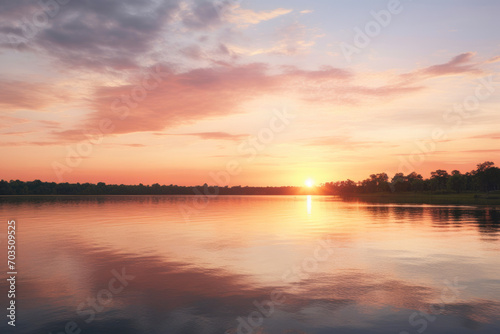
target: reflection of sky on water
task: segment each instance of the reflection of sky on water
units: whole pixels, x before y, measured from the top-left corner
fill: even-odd
[[[312,213],[312,197],[313,196],[309,195],[307,197],[307,213],[310,214]]]
[[[3,216],[12,215],[17,218],[19,229],[19,263],[18,326],[15,330],[20,333],[60,333],[68,321],[75,321],[85,333],[222,333],[237,326],[236,317],[246,317],[255,310],[254,301],[267,301],[273,291],[283,291],[287,298],[264,323],[261,333],[385,333],[407,331],[414,334],[419,327],[410,326],[409,319],[414,310],[429,310],[430,306],[439,304],[446,286],[444,280],[453,281],[457,276],[461,285],[467,286],[429,326],[428,333],[465,333],[473,329],[478,333],[497,333],[500,325],[499,229],[497,212],[490,209],[420,206],[387,206],[345,203],[314,197],[243,197],[214,199],[206,209],[195,213],[189,222],[183,221],[177,205],[187,199],[143,198],[132,200],[125,198],[108,201],[81,201],[2,204],[0,210]],[[76,312],[78,305],[108,286],[113,270],[123,269],[135,277],[89,325]],[[282,273],[312,256],[318,241],[328,237],[335,243],[335,254],[305,278],[284,283]],[[5,291],[6,285],[2,279],[0,290]],[[0,326],[2,333],[7,327],[3,322]]]

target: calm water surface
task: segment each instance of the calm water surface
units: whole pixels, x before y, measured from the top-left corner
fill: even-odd
[[[2,249],[6,240],[6,220],[15,218],[18,228],[17,326],[14,330],[6,324],[5,310],[0,325],[0,333],[149,333],[396,333],[500,333],[500,211],[490,208],[458,206],[378,205],[341,201],[333,197],[265,196],[217,197],[204,204],[201,198],[174,196],[126,196],[122,197],[75,197],[25,201],[0,199]],[[2,269],[0,286],[2,309],[7,308],[5,270]]]

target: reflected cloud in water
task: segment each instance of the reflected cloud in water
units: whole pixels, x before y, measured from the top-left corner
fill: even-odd
[[[418,328],[411,325],[408,318],[416,311],[437,309],[445,287],[444,280],[453,281],[456,276],[465,287],[429,325],[428,333],[497,333],[500,325],[500,287],[498,259],[498,212],[492,209],[421,206],[378,206],[339,202],[315,196],[299,198],[218,198],[190,224],[183,222],[176,206],[187,198],[144,197],[86,201],[3,203],[0,207],[3,215],[14,214],[20,225],[20,264],[25,270],[19,276],[19,308],[18,333],[60,333],[68,322],[73,321],[86,333],[237,333],[238,317],[246,317],[256,309],[254,302],[269,300],[273,291],[282,291],[286,298],[255,332],[264,333],[398,333],[402,331],[416,332]],[[123,269],[134,278],[127,287],[115,295],[93,321],[86,323],[88,317],[77,314],[78,306],[108,287],[113,271]],[[327,236],[335,243],[335,252],[331,259],[300,279],[289,282],[282,280],[282,273],[311,255],[317,242]],[[6,283],[1,280],[0,290],[5,291]],[[7,331],[6,324],[1,323],[0,331]]]

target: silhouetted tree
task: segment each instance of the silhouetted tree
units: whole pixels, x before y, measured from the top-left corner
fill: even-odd
[[[465,178],[458,170],[454,170],[453,172],[452,170],[452,175],[448,178],[447,183],[447,189],[454,192],[459,193],[465,190],[465,184],[466,186]]]
[[[443,170],[439,169],[431,173],[431,184],[432,190],[436,190],[441,191],[446,190],[447,181],[449,177],[449,175],[446,170]]]

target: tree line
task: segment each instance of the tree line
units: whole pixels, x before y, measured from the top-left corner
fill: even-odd
[[[325,183],[311,189],[307,188],[286,186],[280,187],[258,187],[226,186],[222,187],[205,185],[193,186],[161,185],[157,183],[152,185],[117,185],[100,182],[96,184],[88,183],[66,183],[44,182],[37,180],[26,182],[17,180],[5,181],[0,181],[0,195],[299,195],[308,194],[347,195],[361,193],[392,192],[421,192],[444,193],[479,192],[500,191],[500,168],[496,167],[493,162],[488,161],[477,165],[475,170],[463,174],[457,170],[453,170],[450,175],[446,170],[439,169],[431,173],[430,178],[424,179],[420,174],[413,172],[407,175],[398,172],[389,181],[389,176],[385,173],[372,174],[367,179],[357,182],[350,180]]]
[[[209,186],[206,184],[198,186],[161,185],[157,183],[152,185],[145,185],[141,184],[137,185],[117,185],[100,182],[96,184],[88,183],[66,183],[44,182],[37,180],[26,182],[15,180],[8,181],[2,180],[0,183],[0,195],[285,195],[300,194],[301,187],[244,187],[240,186],[228,187]]]
[[[476,169],[463,174],[457,170],[453,170],[450,175],[446,170],[439,169],[435,171],[431,172],[430,178],[424,179],[422,175],[415,172],[405,175],[402,173],[396,173],[389,181],[389,176],[385,173],[371,174],[370,177],[362,181],[356,182],[350,180],[325,183],[323,186],[323,193],[344,195],[345,194],[387,192],[421,192],[444,193],[481,192],[488,192],[500,190],[500,169],[495,166],[493,162],[488,161],[478,164]]]

